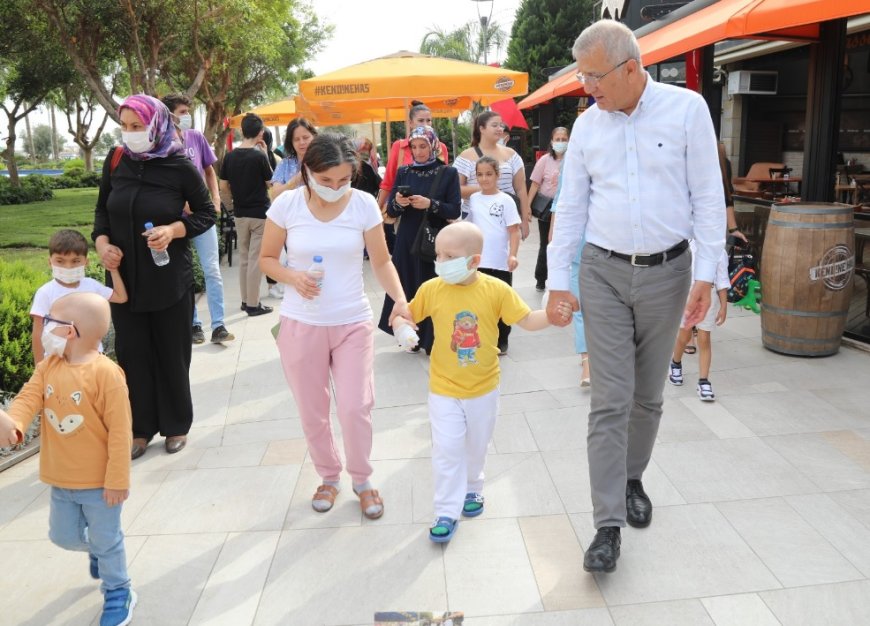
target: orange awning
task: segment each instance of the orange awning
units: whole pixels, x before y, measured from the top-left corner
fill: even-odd
[[[850,17],[870,12],[870,2],[866,0],[720,0],[715,3],[661,27],[639,38],[643,64],[647,66],[729,39],[813,40],[818,37],[820,22]],[[574,76],[574,72],[570,72],[551,81],[518,103],[519,109],[527,109],[544,103],[556,97],[568,95],[582,95],[581,86]]]
[[[582,96],[587,95],[583,89],[582,84],[576,79],[576,71],[570,70],[564,74],[548,82],[518,103],[518,108],[522,110],[528,109],[545,103],[557,97],[564,96]]]
[[[651,65],[727,39],[742,39],[811,40],[818,37],[818,23],[858,15],[870,12],[870,3],[864,0],[718,0],[720,1],[642,36],[639,40],[644,65]]]

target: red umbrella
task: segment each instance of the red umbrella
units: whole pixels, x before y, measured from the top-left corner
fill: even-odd
[[[518,127],[523,128],[528,130],[528,125],[522,113],[518,108],[515,101],[511,98],[499,101],[489,104],[491,110],[499,114],[502,118],[503,122],[511,128]]]

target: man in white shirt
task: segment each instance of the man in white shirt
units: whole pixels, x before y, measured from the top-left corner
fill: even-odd
[[[584,30],[573,45],[579,78],[596,103],[575,120],[562,172],[562,186],[553,238],[548,250],[550,300],[547,312],[553,324],[566,325],[556,312],[560,302],[579,303],[569,292],[570,264],[584,235],[586,242],[581,255],[580,292],[593,380],[587,444],[596,536],[585,553],[584,570],[595,572],[613,572],[620,552],[621,526],[646,527],[652,520],[652,505],[640,481],[648,464],[662,413],[662,395],[670,354],[683,312],[683,324],[690,326],[702,320],[710,304],[711,286],[726,232],[725,206],[714,131],[709,111],[699,93],[654,82],[641,66],[639,46],[633,34],[624,24],[603,19]],[[694,239],[697,246],[696,271],[690,293],[692,259],[687,240]]]

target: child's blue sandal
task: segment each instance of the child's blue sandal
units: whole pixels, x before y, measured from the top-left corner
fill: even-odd
[[[483,513],[484,507],[484,499],[483,494],[472,492],[466,494],[462,511],[462,515],[465,517],[475,517]]]
[[[436,543],[445,543],[450,541],[457,529],[458,521],[447,517],[438,517],[430,528],[429,533],[430,540]]]

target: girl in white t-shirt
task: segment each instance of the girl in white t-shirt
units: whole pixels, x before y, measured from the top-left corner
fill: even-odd
[[[372,445],[373,369],[374,354],[372,313],[363,284],[363,250],[367,248],[374,276],[396,303],[396,313],[412,321],[404,293],[386,247],[380,211],[373,196],[350,187],[360,161],[349,138],[333,134],[320,134],[310,142],[302,164],[302,184],[298,189],[282,192],[268,209],[260,256],[261,270],[291,287],[284,292],[277,343],[284,372],[298,408],[309,453],[322,482],[313,497],[312,507],[319,512],[331,510],[339,490],[342,463],[338,454],[330,420],[331,376],[336,398],[337,415],[341,425],[347,468],[364,515],[373,520],[383,515],[383,501],[368,479],[373,471],[369,459]],[[322,257],[323,274],[320,285],[306,273],[314,256]],[[281,250],[286,246],[288,267],[283,267],[279,261]]]
[[[520,227],[521,220],[514,201],[509,195],[498,189],[499,163],[492,157],[484,156],[478,160],[475,166],[475,174],[480,190],[469,197],[468,213],[466,220],[475,224],[483,231],[484,243],[479,270],[512,285],[512,273],[518,265],[517,254],[521,236]],[[507,352],[510,327],[500,321],[498,344],[500,355]]]

